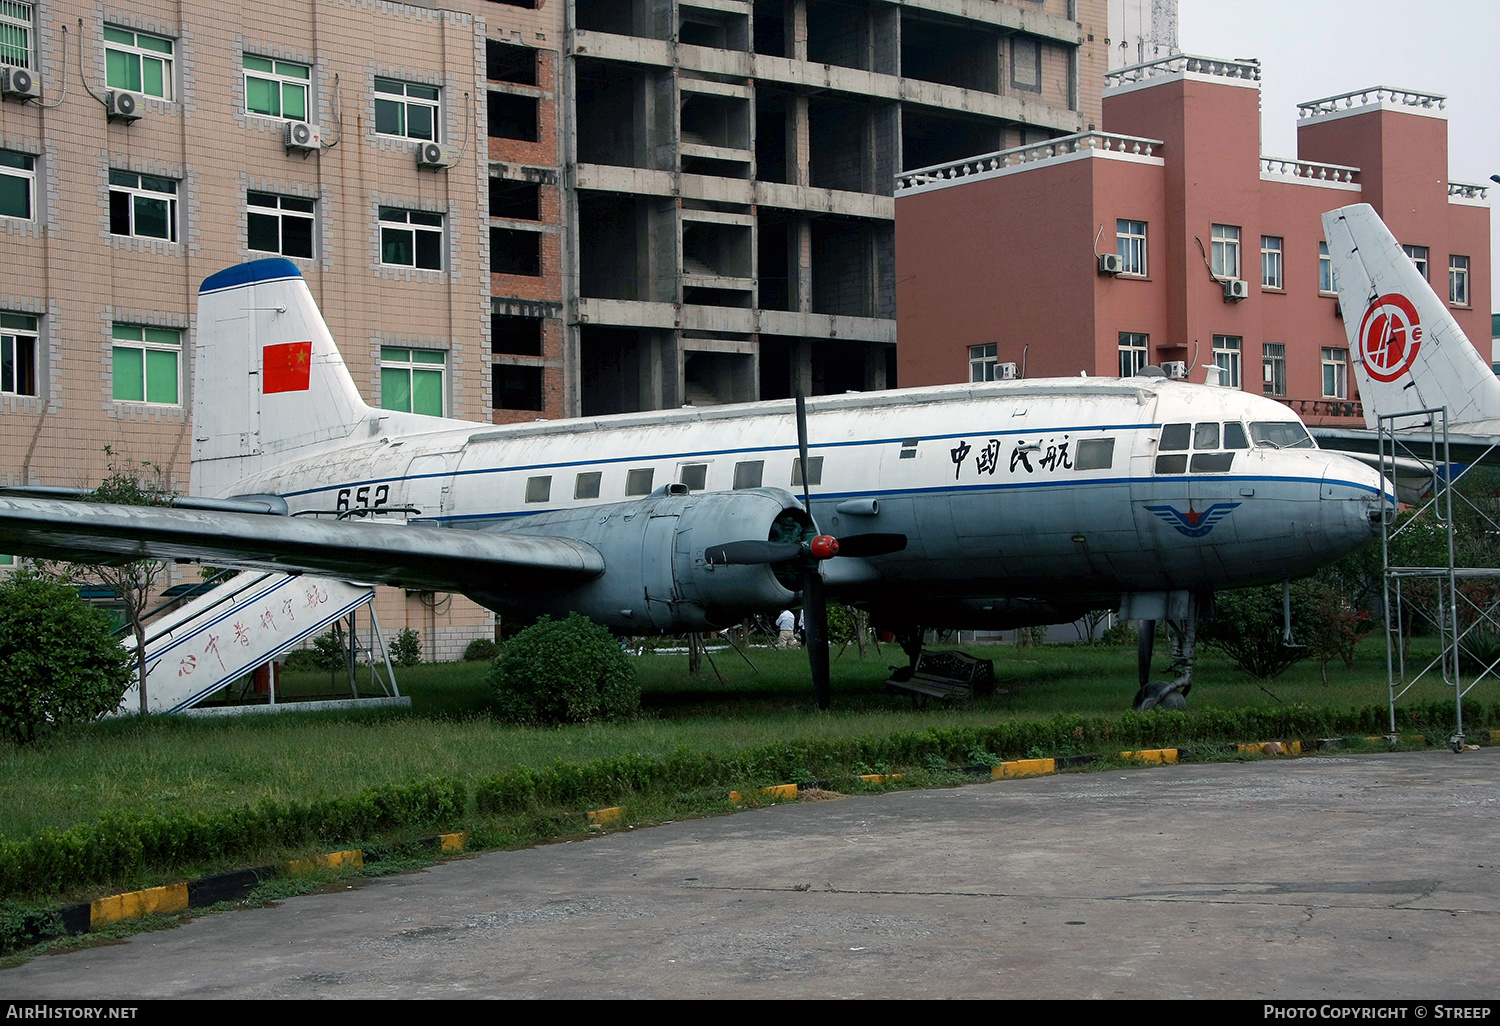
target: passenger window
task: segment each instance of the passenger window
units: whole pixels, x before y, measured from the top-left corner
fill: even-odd
[[[1230,452],[1215,452],[1211,453],[1195,453],[1192,458],[1192,469],[1193,473],[1206,472],[1226,472],[1230,470],[1234,454]]]
[[[1168,424],[1163,426],[1158,451],[1188,451],[1192,425],[1185,423],[1181,424]]]
[[[1214,450],[1219,448],[1220,425],[1216,423],[1197,423],[1195,427],[1193,448],[1199,450]]]
[[[1161,474],[1178,474],[1186,472],[1188,458],[1186,453],[1172,454],[1159,455],[1156,460],[1156,473]]]
[[[551,476],[540,476],[528,478],[526,487],[525,502],[530,503],[545,502],[549,501]]]
[[[809,476],[806,485],[811,486],[821,486],[821,475],[823,463],[823,456],[813,456],[808,459]],[[800,458],[794,458],[792,468],[791,487],[800,487],[804,485]]]
[[[699,464],[683,464],[680,469],[679,481],[688,487],[689,491],[700,491],[706,488],[706,478],[707,464]]]
[[[1249,442],[1243,424],[1239,422],[1226,422],[1224,426],[1224,435],[1223,444],[1226,449],[1249,449]]]
[[[587,472],[578,474],[575,481],[575,499],[598,499],[600,492],[601,472]]]
[[[654,472],[654,468],[638,468],[627,471],[626,488],[626,496],[648,495],[651,491]]]
[[[733,489],[759,488],[762,484],[764,461],[747,461],[736,464],[734,474]]]
[[[899,458],[903,459],[916,458],[919,439],[911,438],[903,440]]]
[[[1079,439],[1075,457],[1075,470],[1109,469],[1112,465],[1114,438],[1109,438]]]

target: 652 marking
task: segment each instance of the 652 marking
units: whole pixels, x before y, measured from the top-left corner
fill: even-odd
[[[382,484],[374,487],[373,504],[371,500],[371,486],[363,486],[353,489],[345,488],[338,490],[336,511],[343,512],[353,509],[374,509],[386,505],[389,497],[389,485]],[[351,492],[353,501],[351,506]]]

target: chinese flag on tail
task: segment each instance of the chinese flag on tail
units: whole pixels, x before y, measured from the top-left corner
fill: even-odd
[[[310,386],[311,340],[267,346],[263,348],[263,394],[308,390]]]

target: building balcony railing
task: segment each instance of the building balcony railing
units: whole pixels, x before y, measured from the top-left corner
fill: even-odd
[[[1479,200],[1486,200],[1489,186],[1481,183],[1472,183],[1449,181],[1448,186],[1448,197]]]
[[[1356,167],[1312,162],[1293,159],[1261,156],[1261,173],[1281,175],[1320,181],[1343,183],[1353,183],[1360,169]]]
[[[902,172],[896,179],[896,193],[937,182],[983,174],[1009,167],[1042,161],[1060,156],[1093,150],[1123,153],[1150,157],[1165,144],[1161,141],[1094,131],[1072,134],[1043,142],[994,152],[960,160]]]
[[[1271,397],[1288,406],[1303,417],[1330,418],[1357,418],[1363,420],[1362,402],[1355,400],[1331,399],[1301,399],[1282,397]]]
[[[1298,115],[1299,119],[1351,109],[1382,101],[1427,109],[1445,109],[1446,95],[1386,86],[1373,86],[1367,88],[1298,104]]]
[[[1115,87],[1184,72],[1189,72],[1219,77],[1260,81],[1260,65],[1258,59],[1230,60],[1185,54],[1175,54],[1169,56],[1125,67],[1105,73],[1106,88]]]

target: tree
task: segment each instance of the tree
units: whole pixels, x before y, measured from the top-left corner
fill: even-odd
[[[631,718],[639,711],[640,691],[633,666],[607,629],[575,613],[563,621],[544,617],[512,638],[487,677],[503,716],[509,719],[532,722],[586,722],[601,719]]]
[[[113,565],[38,563],[38,568],[45,574],[62,583],[89,582],[113,591],[123,603],[126,623],[136,643],[135,658],[139,697],[139,710],[142,715],[148,714],[144,617],[151,594],[167,569],[167,563],[148,559]],[[119,461],[111,446],[105,446],[107,475],[86,501],[137,506],[169,506],[175,494],[166,487],[162,467],[152,462]]]
[[[1228,653],[1241,668],[1255,677],[1263,679],[1274,677],[1310,653],[1305,644],[1314,615],[1312,611],[1312,581],[1293,582],[1291,593],[1292,628],[1296,646],[1286,646],[1282,587],[1277,585],[1222,591],[1215,595],[1213,617],[1198,624],[1198,640]]]
[[[19,570],[0,584],[0,734],[22,744],[36,740],[50,725],[88,721],[117,708],[132,679],[129,655],[113,636],[108,615],[84,602],[74,589],[31,571]]]

